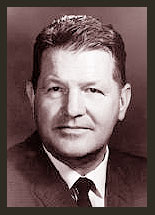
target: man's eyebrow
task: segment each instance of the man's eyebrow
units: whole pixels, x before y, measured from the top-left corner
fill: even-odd
[[[89,81],[81,83],[80,84],[81,87],[85,86],[89,86],[99,84],[97,83],[101,82],[101,80],[97,80],[95,81],[90,81],[89,83]]]
[[[65,84],[63,82],[56,78],[52,77],[44,79],[43,83],[44,82],[46,84],[51,83],[49,82],[53,82],[59,84]]]

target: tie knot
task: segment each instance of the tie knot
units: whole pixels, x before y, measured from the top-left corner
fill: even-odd
[[[93,184],[93,183],[90,179],[86,178],[83,178],[81,177],[75,182],[74,187],[76,187],[81,194],[81,192],[84,193],[82,192],[88,193],[91,188]]]

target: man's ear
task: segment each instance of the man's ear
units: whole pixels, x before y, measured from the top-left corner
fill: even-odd
[[[121,122],[124,118],[126,113],[126,112],[130,102],[131,96],[131,85],[127,83],[121,90],[120,103],[120,105],[118,118]]]
[[[33,113],[34,113],[34,104],[35,96],[33,86],[31,81],[27,81],[26,84],[26,92],[30,102]]]

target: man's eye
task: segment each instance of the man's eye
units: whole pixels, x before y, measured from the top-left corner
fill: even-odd
[[[64,95],[65,93],[66,95],[66,89],[62,87],[56,86],[52,87],[49,87],[47,90],[47,94],[52,98],[58,98]]]
[[[53,91],[53,92],[62,91],[62,88],[58,87],[50,87],[52,88],[48,88],[47,92],[48,90],[48,92]]]
[[[99,93],[103,94],[102,91],[99,90],[95,88],[90,88],[86,89],[86,93],[87,92],[90,93],[88,92],[93,93]]]
[[[89,92],[96,93],[98,92],[98,90],[94,88],[90,88],[89,90],[91,91]]]

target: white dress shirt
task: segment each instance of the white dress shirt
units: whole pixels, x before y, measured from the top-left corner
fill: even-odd
[[[108,145],[106,148],[106,153],[104,159],[96,168],[96,169],[88,173],[84,176],[82,176],[77,172],[62,162],[57,159],[48,151],[47,150],[43,144],[43,147],[49,158],[59,172],[59,173],[63,179],[67,184],[70,190],[73,185],[79,178],[80,177],[85,177],[93,181],[96,187],[97,191],[95,194],[91,189],[88,194],[88,195],[92,205],[92,207],[104,207],[105,193],[106,172],[106,171],[109,152]]]

